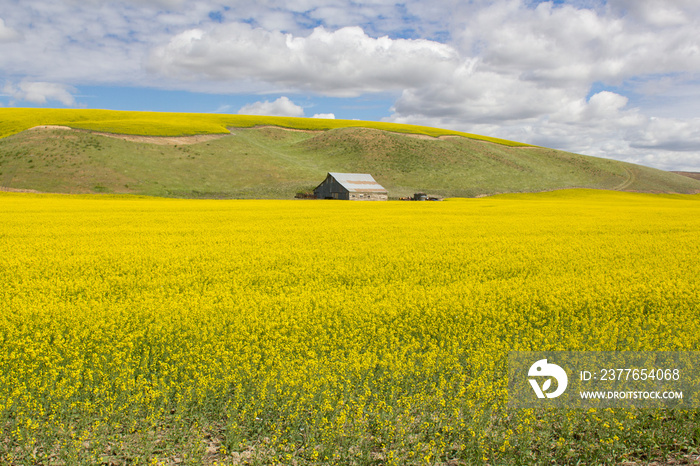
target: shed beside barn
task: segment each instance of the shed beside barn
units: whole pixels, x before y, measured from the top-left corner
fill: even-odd
[[[384,201],[388,200],[388,195],[387,190],[383,187],[369,174],[339,173],[328,173],[326,179],[318,186],[314,190],[315,198],[320,199],[364,200],[375,201]]]

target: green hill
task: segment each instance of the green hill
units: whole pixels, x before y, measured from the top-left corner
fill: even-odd
[[[390,197],[399,197],[422,191],[442,196],[466,196],[510,192],[530,192],[572,187],[685,193],[700,192],[700,181],[651,168],[464,133],[425,127],[372,122],[227,115],[120,112],[93,110],[0,109],[0,177],[0,187],[16,189],[31,189],[43,192],[78,193],[105,192],[184,197],[261,198],[292,198],[296,192],[312,190],[330,172],[369,172],[389,191]],[[60,125],[75,129],[27,129],[40,125]],[[105,135],[96,132],[117,133],[130,136]]]

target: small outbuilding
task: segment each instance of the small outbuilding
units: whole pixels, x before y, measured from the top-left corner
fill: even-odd
[[[326,179],[318,186],[314,190],[315,197],[318,199],[331,199],[377,201],[384,201],[388,200],[388,191],[383,187],[369,174],[343,173],[328,173]]]

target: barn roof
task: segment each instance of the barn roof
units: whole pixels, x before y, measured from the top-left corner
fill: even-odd
[[[350,192],[365,193],[369,193],[378,192],[385,193],[388,191],[383,187],[369,174],[345,173],[331,173],[328,174],[333,177],[337,182]]]

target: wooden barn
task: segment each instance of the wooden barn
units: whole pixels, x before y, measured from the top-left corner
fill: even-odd
[[[388,195],[387,190],[374,180],[374,178],[369,174],[333,173],[328,173],[326,179],[318,186],[314,190],[315,197],[318,199],[331,199],[377,201],[384,201],[388,200]]]

